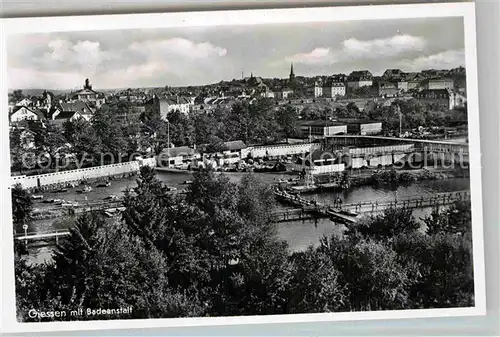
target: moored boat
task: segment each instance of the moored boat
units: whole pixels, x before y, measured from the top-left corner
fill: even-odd
[[[111,186],[111,182],[109,181],[105,181],[103,182],[99,183],[98,182],[97,187],[107,187]]]
[[[43,199],[43,195],[33,195],[30,197],[34,200],[39,200]]]
[[[110,195],[104,198],[104,200],[108,200],[112,201],[119,200],[120,198],[120,197],[114,194],[112,195]]]
[[[92,191],[92,187],[88,185],[85,185],[82,190],[77,191],[80,193],[87,193],[91,191]]]
[[[359,215],[358,213],[348,210],[340,210],[340,214],[341,212],[342,214],[355,217]]]

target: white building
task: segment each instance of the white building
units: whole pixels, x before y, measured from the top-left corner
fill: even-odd
[[[26,120],[33,121],[37,121],[44,120],[45,118],[44,114],[37,108],[24,106],[16,106],[12,111],[9,116],[9,122],[11,123],[15,123]]]
[[[314,90],[314,97],[322,97],[323,95],[323,83],[321,79],[315,81]]]
[[[292,97],[294,92],[293,91],[293,90],[289,88],[285,88],[281,90],[279,90],[276,92],[275,93],[275,98],[280,99],[288,99]]]
[[[191,99],[186,97],[174,96],[163,97],[161,98],[155,96],[146,103],[146,110],[152,110],[159,113],[161,119],[166,120],[169,113],[174,111],[178,111],[182,113],[187,115],[190,111],[192,106],[194,105]]]
[[[349,76],[347,81],[347,86],[354,89],[373,85],[373,77],[372,73],[367,70],[364,70],[360,71],[353,71]]]

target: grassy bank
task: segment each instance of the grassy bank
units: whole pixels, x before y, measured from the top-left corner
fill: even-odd
[[[386,169],[377,171],[368,176],[356,177],[351,177],[351,186],[370,185],[384,185],[405,184],[409,184],[413,182],[429,180],[438,180],[458,178],[469,178],[469,171],[465,169],[435,169],[431,170],[423,168],[425,169],[409,170],[404,170]]]

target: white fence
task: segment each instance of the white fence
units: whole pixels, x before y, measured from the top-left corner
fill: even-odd
[[[317,143],[303,143],[301,144],[292,144],[274,145],[253,147],[249,147],[243,150],[242,151],[242,158],[246,158],[249,153],[254,158],[272,157],[294,155],[300,154],[304,154],[312,151],[321,147],[321,145]]]
[[[333,165],[313,166],[311,170],[310,171],[312,175],[325,174],[333,173],[338,172],[344,171],[346,165],[342,164],[335,164]]]
[[[403,144],[402,145],[398,145],[380,146],[376,147],[354,148],[350,148],[349,150],[349,154],[352,155],[360,155],[373,154],[371,155],[380,154],[384,154],[394,152],[404,152],[412,150],[414,148],[414,144]]]
[[[80,169],[57,172],[31,176],[11,176],[11,187],[18,183],[19,183],[25,188],[32,188],[45,186],[59,183],[63,183],[77,181],[84,179],[91,179],[129,173],[136,172],[143,166],[156,167],[156,158],[147,158],[145,159],[139,159],[135,161],[128,162]]]
[[[396,154],[394,155],[388,154],[384,155],[371,156],[363,158],[361,157],[355,158],[350,158],[346,161],[346,165],[352,168],[371,167],[378,167],[379,165],[384,166],[392,165],[404,159],[408,155],[404,154]]]

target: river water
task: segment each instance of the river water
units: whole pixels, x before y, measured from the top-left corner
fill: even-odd
[[[393,201],[396,197],[403,199],[407,197],[431,195],[435,193],[466,190],[470,190],[470,180],[466,178],[416,182],[406,186],[400,186],[396,189],[367,186],[354,187],[340,192],[327,192],[316,194],[304,195],[304,197],[317,200],[323,203],[332,204],[334,199],[340,197],[344,203],[355,203],[367,201]],[[282,223],[278,224],[278,235],[289,243],[290,250],[295,251],[305,250],[309,245],[317,245],[321,237],[341,233],[345,227],[341,224],[335,223],[328,219],[321,219],[316,222],[308,220]],[[135,187],[135,178],[116,180],[112,181],[111,186],[104,188],[94,188],[91,192],[83,194],[76,193],[81,186],[64,193],[48,193],[44,195],[45,199],[55,198],[78,202],[82,204],[87,200],[92,201],[101,200],[112,194],[119,195],[126,189]],[[178,173],[158,172],[158,178],[168,186],[176,187],[179,189],[186,188],[185,181],[192,180],[192,174],[187,172]],[[31,222],[27,232],[41,232],[52,231],[56,229],[66,229],[69,225],[60,219],[49,219]],[[50,258],[51,246],[42,246],[29,249],[28,262],[38,263]],[[281,178],[286,179],[291,177],[276,173],[253,173],[258,175],[263,181],[271,183]],[[228,173],[227,175],[232,182],[236,182],[249,173]],[[414,210],[415,217],[422,217],[429,213],[430,209]],[[49,204],[35,202],[34,208],[42,209],[46,207],[54,207]],[[23,228],[16,228],[17,233],[23,233]],[[280,205],[276,205],[277,208],[284,208]]]

